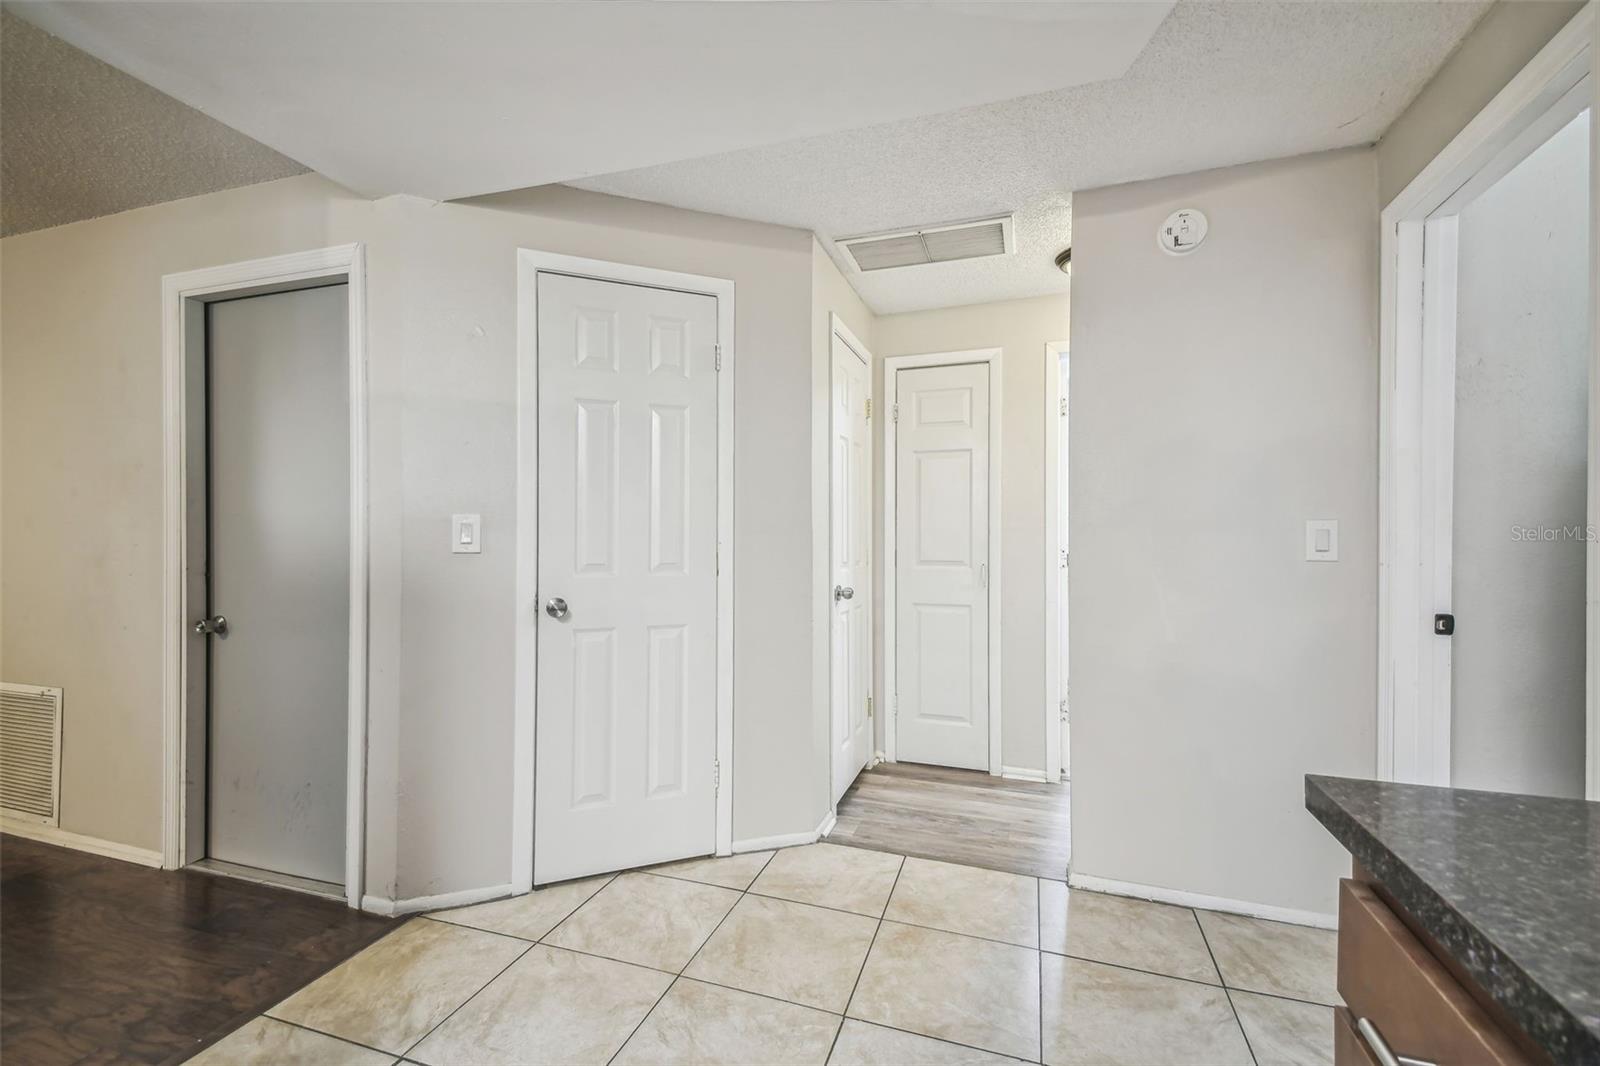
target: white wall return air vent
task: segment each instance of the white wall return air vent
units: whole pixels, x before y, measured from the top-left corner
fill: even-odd
[[[59,800],[62,692],[59,688],[0,682],[0,813],[21,820],[55,827],[59,827]]]
[[[848,250],[857,267],[863,272],[1004,255],[1014,251],[1013,216],[1004,216],[871,234],[839,239],[837,243]]]

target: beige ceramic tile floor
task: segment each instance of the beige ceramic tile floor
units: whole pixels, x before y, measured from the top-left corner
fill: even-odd
[[[686,862],[540,889],[531,895],[416,918],[199,1055],[201,1066],[283,1064],[783,1063],[1187,1063],[1312,1066],[1332,1062],[1333,933],[1068,889],[1062,883],[821,843],[779,852]]]

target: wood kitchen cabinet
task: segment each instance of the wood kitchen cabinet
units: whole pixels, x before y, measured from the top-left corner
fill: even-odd
[[[1547,1057],[1487,1004],[1415,933],[1373,885],[1357,878],[1340,882],[1337,988],[1348,1007],[1335,1013],[1335,1066],[1393,1066],[1393,1061],[1492,1066],[1549,1062]]]

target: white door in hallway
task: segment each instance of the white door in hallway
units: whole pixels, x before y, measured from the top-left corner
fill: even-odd
[[[832,333],[831,418],[832,453],[830,522],[831,530],[831,694],[833,755],[832,800],[836,803],[871,758],[874,728],[868,710],[871,676],[871,598],[870,550],[871,508],[870,439],[868,409],[871,379],[866,351],[857,352],[838,332]]]
[[[717,607],[717,301],[711,296],[540,272],[537,283],[538,389],[538,597],[534,882],[541,884],[715,851]]]
[[[348,286],[338,285],[213,302],[206,307],[205,382],[207,616],[219,630],[207,639],[206,858],[337,885],[345,881],[350,542]]]
[[[988,609],[990,454],[989,365],[979,363],[899,370],[897,379],[896,470],[896,676],[894,680],[898,761],[989,770],[989,624]]]

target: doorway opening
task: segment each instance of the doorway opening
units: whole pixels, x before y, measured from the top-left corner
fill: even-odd
[[[1593,533],[1600,515],[1600,474],[1594,429],[1597,410],[1591,189],[1594,7],[1585,7],[1384,212],[1381,484],[1379,773],[1394,780],[1600,799],[1600,736],[1595,691],[1600,546]]]
[[[166,405],[166,752],[163,861],[168,868],[190,867],[361,904],[366,684],[366,476],[362,251],[354,245],[168,276],[164,280]]]

